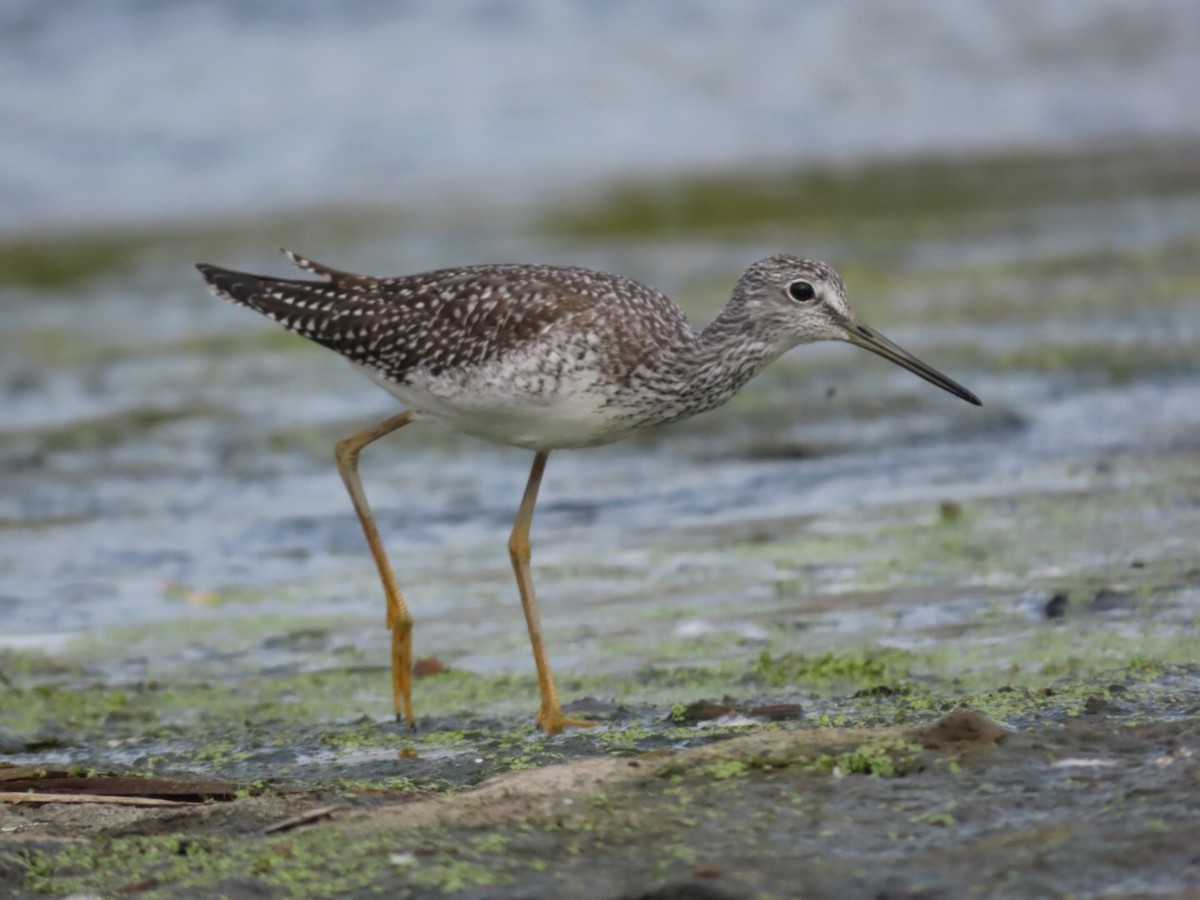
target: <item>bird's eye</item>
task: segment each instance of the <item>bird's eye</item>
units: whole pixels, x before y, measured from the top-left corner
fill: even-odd
[[[788,285],[787,292],[792,299],[801,302],[810,302],[816,298],[816,293],[814,287],[808,281],[793,281]]]

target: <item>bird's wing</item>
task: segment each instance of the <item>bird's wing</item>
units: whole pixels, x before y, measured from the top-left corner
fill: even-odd
[[[311,281],[261,276],[203,264],[197,267],[218,296],[257,311],[288,329],[400,382],[414,369],[436,375],[448,369],[477,366],[538,338],[557,325],[595,304],[596,297],[563,285],[552,267],[501,265],[468,266],[393,278],[374,278],[335,270],[290,253],[299,267],[327,277],[329,281]]]

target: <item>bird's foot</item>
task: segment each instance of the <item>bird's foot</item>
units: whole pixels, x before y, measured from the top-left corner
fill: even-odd
[[[536,721],[537,725],[543,729],[548,736],[559,734],[566,728],[592,728],[598,724],[590,720],[569,718],[563,712],[561,707],[556,706],[548,711],[544,706],[539,710]]]

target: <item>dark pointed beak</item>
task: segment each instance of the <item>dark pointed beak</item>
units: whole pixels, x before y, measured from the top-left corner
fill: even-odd
[[[982,405],[980,400],[971,392],[953,380],[934,369],[891,341],[875,330],[867,326],[852,322],[847,324],[847,341],[872,352],[916,374],[927,381],[968,402],[978,406]]]

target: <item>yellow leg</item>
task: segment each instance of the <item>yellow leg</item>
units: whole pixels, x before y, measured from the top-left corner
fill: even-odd
[[[530,570],[530,548],[529,533],[538,492],[549,451],[540,451],[535,456],[523,498],[509,539],[509,551],[526,619],[538,677],[541,699],[537,722],[548,734],[557,734],[567,727],[593,727],[595,722],[567,718],[562,710],[541,633],[540,617]]]
[[[391,633],[392,681],[395,712],[398,720],[402,715],[411,728],[414,724],[411,696],[412,662],[411,648],[412,618],[396,582],[358,473],[358,456],[363,447],[409,423],[413,417],[411,412],[405,411],[374,426],[345,438],[337,443],[335,453],[338,469],[349,493],[380,575],[387,603],[387,625]]]

